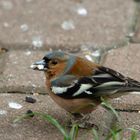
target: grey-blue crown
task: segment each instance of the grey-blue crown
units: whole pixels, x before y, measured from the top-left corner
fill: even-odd
[[[60,51],[53,51],[48,53],[44,56],[47,57],[48,59],[59,58],[63,58],[65,54],[64,52]]]

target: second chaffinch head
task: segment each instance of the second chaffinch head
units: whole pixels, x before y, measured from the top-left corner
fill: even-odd
[[[101,102],[101,97],[106,98],[114,98],[128,93],[132,91],[140,91],[140,83],[130,78],[126,77],[119,73],[111,69],[92,62],[78,56],[77,56],[67,53],[59,51],[54,51],[45,55],[41,61],[36,62],[30,67],[34,69],[35,70],[44,71],[46,78],[46,84],[48,92],[51,97],[56,103],[69,112],[74,114],[75,113],[89,113],[95,109]]]

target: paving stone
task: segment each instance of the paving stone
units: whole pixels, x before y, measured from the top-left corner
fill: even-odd
[[[0,73],[1,75],[4,70],[5,60],[5,55],[4,54],[6,53],[0,53]]]
[[[123,135],[125,138],[125,140],[128,140],[130,137],[132,133],[132,131],[127,129],[132,128],[136,130],[137,130],[138,139],[140,139],[140,120],[139,122],[140,118],[140,113],[134,113],[122,112],[120,113],[119,114],[121,119],[119,123],[119,126],[123,126],[121,127],[126,129],[125,130],[123,134]]]
[[[140,67],[139,63],[140,57],[140,45],[138,44],[129,44],[129,46],[123,47],[118,49],[114,49],[108,52],[108,53],[105,59],[104,60],[104,66],[110,67],[111,68],[119,72],[120,72],[125,75],[140,81],[140,70],[139,72]]]
[[[140,57],[140,48],[139,44],[129,44],[131,45],[122,48],[111,50],[106,57],[106,59],[104,61],[104,65],[113,69],[125,75],[135,79],[139,81],[140,81],[140,67],[139,63]],[[129,95],[119,98],[115,100],[114,101],[114,106],[116,106],[118,108],[123,109],[121,108],[127,109],[138,110],[140,105],[139,103],[140,99],[140,92],[139,95],[135,95],[139,93],[133,92],[133,95]]]
[[[134,43],[140,43],[140,5],[139,1],[138,1],[136,9],[136,10],[135,14],[136,12],[135,17],[136,15],[135,19],[136,17],[135,23],[136,21],[134,29],[134,34],[131,38],[130,41]]]
[[[35,112],[45,113],[50,115],[57,119],[60,123],[61,125],[65,126],[70,118],[70,116],[61,108],[54,103],[49,96],[45,95],[33,95],[31,96],[37,100],[37,102],[33,104],[25,102],[25,97],[29,95],[25,94],[10,94],[2,93],[4,94],[0,94],[0,120],[1,118],[0,125],[0,135],[1,139],[6,140],[15,139],[13,140],[25,139],[29,139],[33,140],[33,139],[37,140],[42,139],[40,140],[51,139],[58,140],[63,139],[63,138],[60,132],[53,126],[49,123],[39,117],[35,116],[35,117],[23,120],[15,123],[14,120],[18,117],[24,114],[29,109]],[[107,132],[111,120],[110,116],[107,111],[100,107],[98,109],[91,114],[91,121],[99,127],[99,130],[102,134]],[[89,130],[85,130],[81,129],[78,134],[78,140],[83,140],[86,138],[87,140],[91,140],[93,137],[92,132]],[[16,106],[15,104],[11,106],[12,105],[9,106],[10,103],[16,103]],[[16,108],[11,108],[14,107]]]
[[[46,53],[48,51],[41,51],[25,49],[26,50],[9,50],[8,52],[1,54],[0,55],[0,68],[1,66],[0,73],[0,92],[19,92],[24,93],[29,92],[27,93],[33,92],[46,93],[45,86],[45,77],[43,72],[35,71],[31,69],[30,70],[30,65],[36,61],[42,59],[42,58]],[[86,57],[88,53],[88,56],[92,59],[95,58],[97,56],[93,57],[94,53],[93,51],[92,54],[89,54],[89,52],[85,51],[85,52],[80,54],[80,55],[82,54]]]
[[[10,51],[4,54],[3,53],[2,62],[3,62],[1,66],[3,71],[1,75],[0,74],[1,79],[0,86],[0,92],[16,92],[16,91],[24,93],[32,93],[37,92],[42,93],[46,93],[45,86],[45,77],[43,72],[35,71],[30,68],[30,65],[36,61],[42,59],[43,55],[44,57],[45,52],[37,51],[23,50],[25,51],[19,50],[15,51]],[[3,64],[4,63],[6,64]]]
[[[1,97],[1,110],[4,110],[8,113],[4,114],[1,114],[0,117],[1,117],[0,134],[1,138],[5,140],[16,139],[14,140],[23,139],[41,139],[45,140],[46,139],[50,139],[55,138],[53,139],[57,140],[59,136],[59,138],[62,139],[62,135],[59,133],[57,129],[56,129],[51,125],[43,120],[40,119],[35,117],[35,118],[28,119],[24,121],[24,120],[18,123],[14,123],[13,121],[19,116],[23,115],[28,109],[31,109],[32,111],[36,111],[49,113],[52,112],[52,115],[61,117],[60,115],[65,116],[65,113],[54,104],[46,97],[46,102],[43,98],[45,97],[43,96],[32,96],[37,99],[37,102],[35,104],[27,103],[26,104],[25,99],[26,95],[18,95],[2,94],[0,95]],[[9,105],[10,102],[12,102],[20,104],[23,107],[19,109],[10,108]],[[65,120],[65,118],[64,118],[60,120]],[[56,114],[58,115],[53,115]],[[53,109],[52,107],[53,105]]]
[[[140,111],[140,93],[139,95],[135,95],[135,92],[132,96],[132,94],[130,95],[126,95],[112,100],[112,102],[111,102],[113,107],[117,109],[129,111],[135,112],[136,110],[136,112]]]
[[[69,49],[74,48],[77,50],[78,47],[84,44],[84,45],[96,47],[97,46],[111,46],[114,44],[119,43],[124,41],[124,39],[128,32],[128,27],[131,21],[135,7],[134,6],[134,2],[131,0],[126,0],[124,1],[120,0],[114,1],[110,0],[102,1],[91,1],[93,0],[79,1],[75,0],[69,1],[64,0],[60,2],[56,0],[44,0],[40,1],[36,0],[24,0],[20,1],[16,0],[10,1],[0,0],[0,10],[1,24],[0,28],[1,36],[1,42],[5,44],[9,47],[19,48],[23,47],[27,48],[32,46],[35,48],[43,48],[42,45],[46,48],[59,48],[66,49],[65,48]]]

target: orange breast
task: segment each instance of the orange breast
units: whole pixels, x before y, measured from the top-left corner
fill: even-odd
[[[73,113],[89,113],[96,108],[97,105],[101,103],[100,102],[96,100],[92,99],[87,99],[89,98],[83,99],[84,98],[78,99],[65,99],[56,95],[53,93],[52,93],[51,89],[51,85],[48,79],[46,82],[46,83],[48,91],[48,92],[51,97],[56,103],[67,111]],[[77,57],[77,60],[73,67],[72,67],[68,73],[75,75],[79,77],[84,76],[89,76],[93,74],[94,68],[95,70],[97,66],[98,68],[98,64],[95,64],[87,60],[83,59],[79,57]],[[58,71],[59,73],[59,70]]]
[[[95,107],[99,104],[101,103],[97,101],[92,99],[93,100],[89,99],[81,99],[83,98],[79,99],[65,99],[56,95],[51,91],[50,86],[51,86],[49,82],[47,81],[46,80],[47,88],[48,92],[50,96],[59,106],[63,108],[67,111],[73,113],[89,113],[95,109],[97,108]]]

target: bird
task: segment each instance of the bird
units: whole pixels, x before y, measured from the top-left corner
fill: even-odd
[[[97,108],[97,106],[101,104],[102,100],[102,98],[109,99],[120,97],[120,96],[125,95],[134,91],[140,91],[140,82],[137,81],[131,78],[127,77],[116,71],[112,69],[93,62],[86,59],[86,58],[65,52],[61,51],[51,51],[46,54],[41,60],[34,63],[30,66],[33,70],[44,71],[46,79],[46,83],[47,91],[51,98],[61,107],[74,116],[78,118],[81,118],[82,114],[89,114]]]

